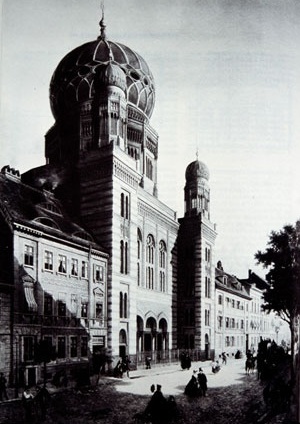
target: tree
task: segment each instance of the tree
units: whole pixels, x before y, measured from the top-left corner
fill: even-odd
[[[286,225],[278,232],[272,231],[269,237],[268,246],[264,252],[258,251],[255,255],[255,260],[269,270],[265,278],[269,284],[264,294],[264,302],[263,309],[270,312],[272,310],[276,312],[282,319],[288,323],[291,334],[291,351],[292,363],[291,362],[292,380],[296,374],[293,366],[293,362],[295,355],[294,349],[295,345],[295,338],[300,310],[300,220],[298,220],[295,225]]]

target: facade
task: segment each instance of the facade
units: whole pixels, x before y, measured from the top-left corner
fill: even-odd
[[[260,310],[264,285],[252,278],[240,280],[224,272],[220,263],[215,267],[216,226],[210,219],[210,204],[209,171],[205,164],[198,159],[187,166],[184,194],[185,214],[178,221],[175,212],[159,200],[157,183],[158,161],[158,134],[149,124],[155,101],[155,83],[148,65],[140,55],[124,45],[107,40],[105,24],[103,18],[100,22],[100,36],[95,40],[78,47],[64,57],[55,70],[50,85],[50,101],[55,123],[45,136],[46,165],[30,170],[21,176],[14,169],[3,167],[0,177],[1,200],[0,204],[1,254],[0,297],[1,305],[0,350],[2,369],[12,382],[32,384],[44,376],[36,356],[36,347],[41,340],[46,341],[54,355],[47,368],[48,378],[63,368],[75,369],[77,365],[99,367],[98,358],[105,352],[116,362],[120,356],[131,355],[132,364],[144,364],[145,356],[168,361],[178,357],[178,350],[185,349],[197,352],[197,359],[210,359],[224,351],[230,353],[255,347],[260,337],[268,333],[269,325]]]
[[[1,351],[6,350],[2,355],[2,370],[20,385],[33,385],[43,377],[43,369],[39,366],[37,346],[43,341],[46,345],[51,359],[47,369],[49,378],[66,366],[75,370],[79,364],[89,366],[89,359],[105,347],[107,336],[107,271],[108,255],[95,243],[87,232],[69,219],[62,206],[53,195],[45,190],[37,190],[22,183],[18,172],[6,166],[2,170],[0,176],[1,208],[2,216],[6,218],[1,221],[1,254],[5,259],[5,275],[3,275],[1,319],[1,330],[5,332],[1,337]],[[2,326],[2,317],[6,326]]]

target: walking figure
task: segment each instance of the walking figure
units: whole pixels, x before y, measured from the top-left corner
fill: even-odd
[[[199,386],[201,393],[204,397],[206,397],[207,385],[207,378],[202,369],[203,368],[199,368],[199,372],[197,377]]]
[[[8,397],[6,389],[6,385],[7,381],[3,373],[1,371],[0,376],[0,401],[3,401],[4,399],[8,400]]]
[[[226,366],[227,361],[227,357],[225,352],[223,352],[222,355],[222,364],[225,364]]]
[[[146,368],[147,369],[151,369],[151,357],[147,356],[145,360]]]
[[[128,379],[129,377],[130,366],[129,365],[131,362],[127,354],[122,360],[122,364],[123,372],[126,372]]]

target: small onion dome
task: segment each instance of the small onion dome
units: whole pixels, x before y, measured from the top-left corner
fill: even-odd
[[[185,177],[187,182],[190,181],[196,180],[200,178],[205,178],[203,179],[209,180],[209,171],[207,166],[202,162],[198,160],[196,160],[188,165],[186,169]]]
[[[105,67],[103,67],[103,71],[102,69],[99,76],[100,82],[100,83],[106,86],[114,86],[118,87],[124,91],[125,93],[126,89],[126,76],[124,72],[118,65],[111,63],[110,63]]]

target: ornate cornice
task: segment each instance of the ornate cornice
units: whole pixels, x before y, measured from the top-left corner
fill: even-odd
[[[178,223],[174,220],[171,219],[171,217],[168,217],[162,214],[150,206],[145,203],[141,201],[138,201],[138,214],[141,216],[149,218],[155,222],[159,223],[162,226],[166,224],[173,228],[175,232],[176,231],[178,230]]]

